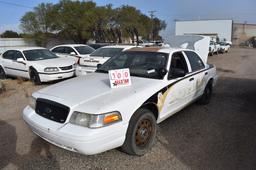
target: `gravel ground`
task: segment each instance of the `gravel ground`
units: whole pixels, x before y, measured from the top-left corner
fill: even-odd
[[[210,104],[206,106],[201,106],[193,104],[185,109],[166,120],[159,125],[157,139],[155,145],[150,152],[141,157],[131,156],[125,154],[115,149],[104,153],[92,156],[86,156],[64,150],[49,144],[32,133],[22,119],[21,112],[28,102],[28,97],[32,92],[49,85],[35,86],[28,81],[9,79],[4,81],[7,91],[0,95],[0,169],[90,169],[97,170],[106,169],[177,169],[242,169],[255,169],[256,165],[256,105],[256,56],[256,50],[250,49],[243,49],[233,48],[229,53],[210,57],[208,62],[216,65],[220,77]]]

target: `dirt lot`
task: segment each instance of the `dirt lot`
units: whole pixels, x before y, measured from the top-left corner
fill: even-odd
[[[240,49],[234,48],[229,53],[210,57],[209,62],[216,65],[220,76],[218,84],[215,89],[211,103],[206,106],[199,106],[194,104],[168,119],[159,125],[157,140],[156,144],[150,152],[141,157],[130,156],[116,150],[112,150],[95,156],[86,156],[64,150],[49,144],[32,133],[22,119],[21,112],[28,102],[28,96],[33,92],[48,85],[36,86],[32,85],[29,81],[20,81],[8,79],[4,81],[7,88],[5,93],[0,95],[0,169],[112,169],[201,169],[255,169],[256,165],[256,75],[256,50],[250,49]]]

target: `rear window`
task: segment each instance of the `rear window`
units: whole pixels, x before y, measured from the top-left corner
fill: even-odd
[[[81,54],[90,54],[95,51],[94,49],[88,46],[75,46],[77,47],[73,47]]]
[[[90,56],[101,57],[112,57],[120,53],[121,53],[124,48],[100,48],[98,49],[92,53],[91,54]]]

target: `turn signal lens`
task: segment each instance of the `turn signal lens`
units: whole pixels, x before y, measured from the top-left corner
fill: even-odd
[[[118,114],[110,114],[112,115],[107,115],[105,116],[103,122],[105,123],[103,124],[108,124],[121,120],[121,116]]]

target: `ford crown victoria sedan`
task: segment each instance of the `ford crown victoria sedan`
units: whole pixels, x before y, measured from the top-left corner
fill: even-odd
[[[74,76],[75,68],[75,61],[71,59],[61,58],[58,57],[47,49],[39,47],[23,47],[25,48],[14,49],[5,51],[0,57],[0,78],[5,78],[6,76],[10,76],[21,77],[29,79],[36,84],[41,84],[41,82],[47,82],[67,78]]]
[[[212,91],[217,79],[215,67],[204,62],[200,56],[195,51],[186,49],[174,48],[162,48],[146,47],[144,48],[133,48],[118,54],[107,61],[94,73],[56,84],[40,90],[32,95],[30,103],[23,111],[23,118],[34,133],[51,143],[60,147],[71,151],[89,155],[103,152],[111,149],[120,147],[124,152],[134,155],[144,155],[152,146],[156,136],[156,125],[179,111],[192,102],[197,100],[200,104],[206,104],[210,102]],[[111,70],[121,69],[124,68],[129,68],[131,77],[131,85],[126,87],[111,88],[108,73]],[[206,54],[209,52],[207,47]]]

